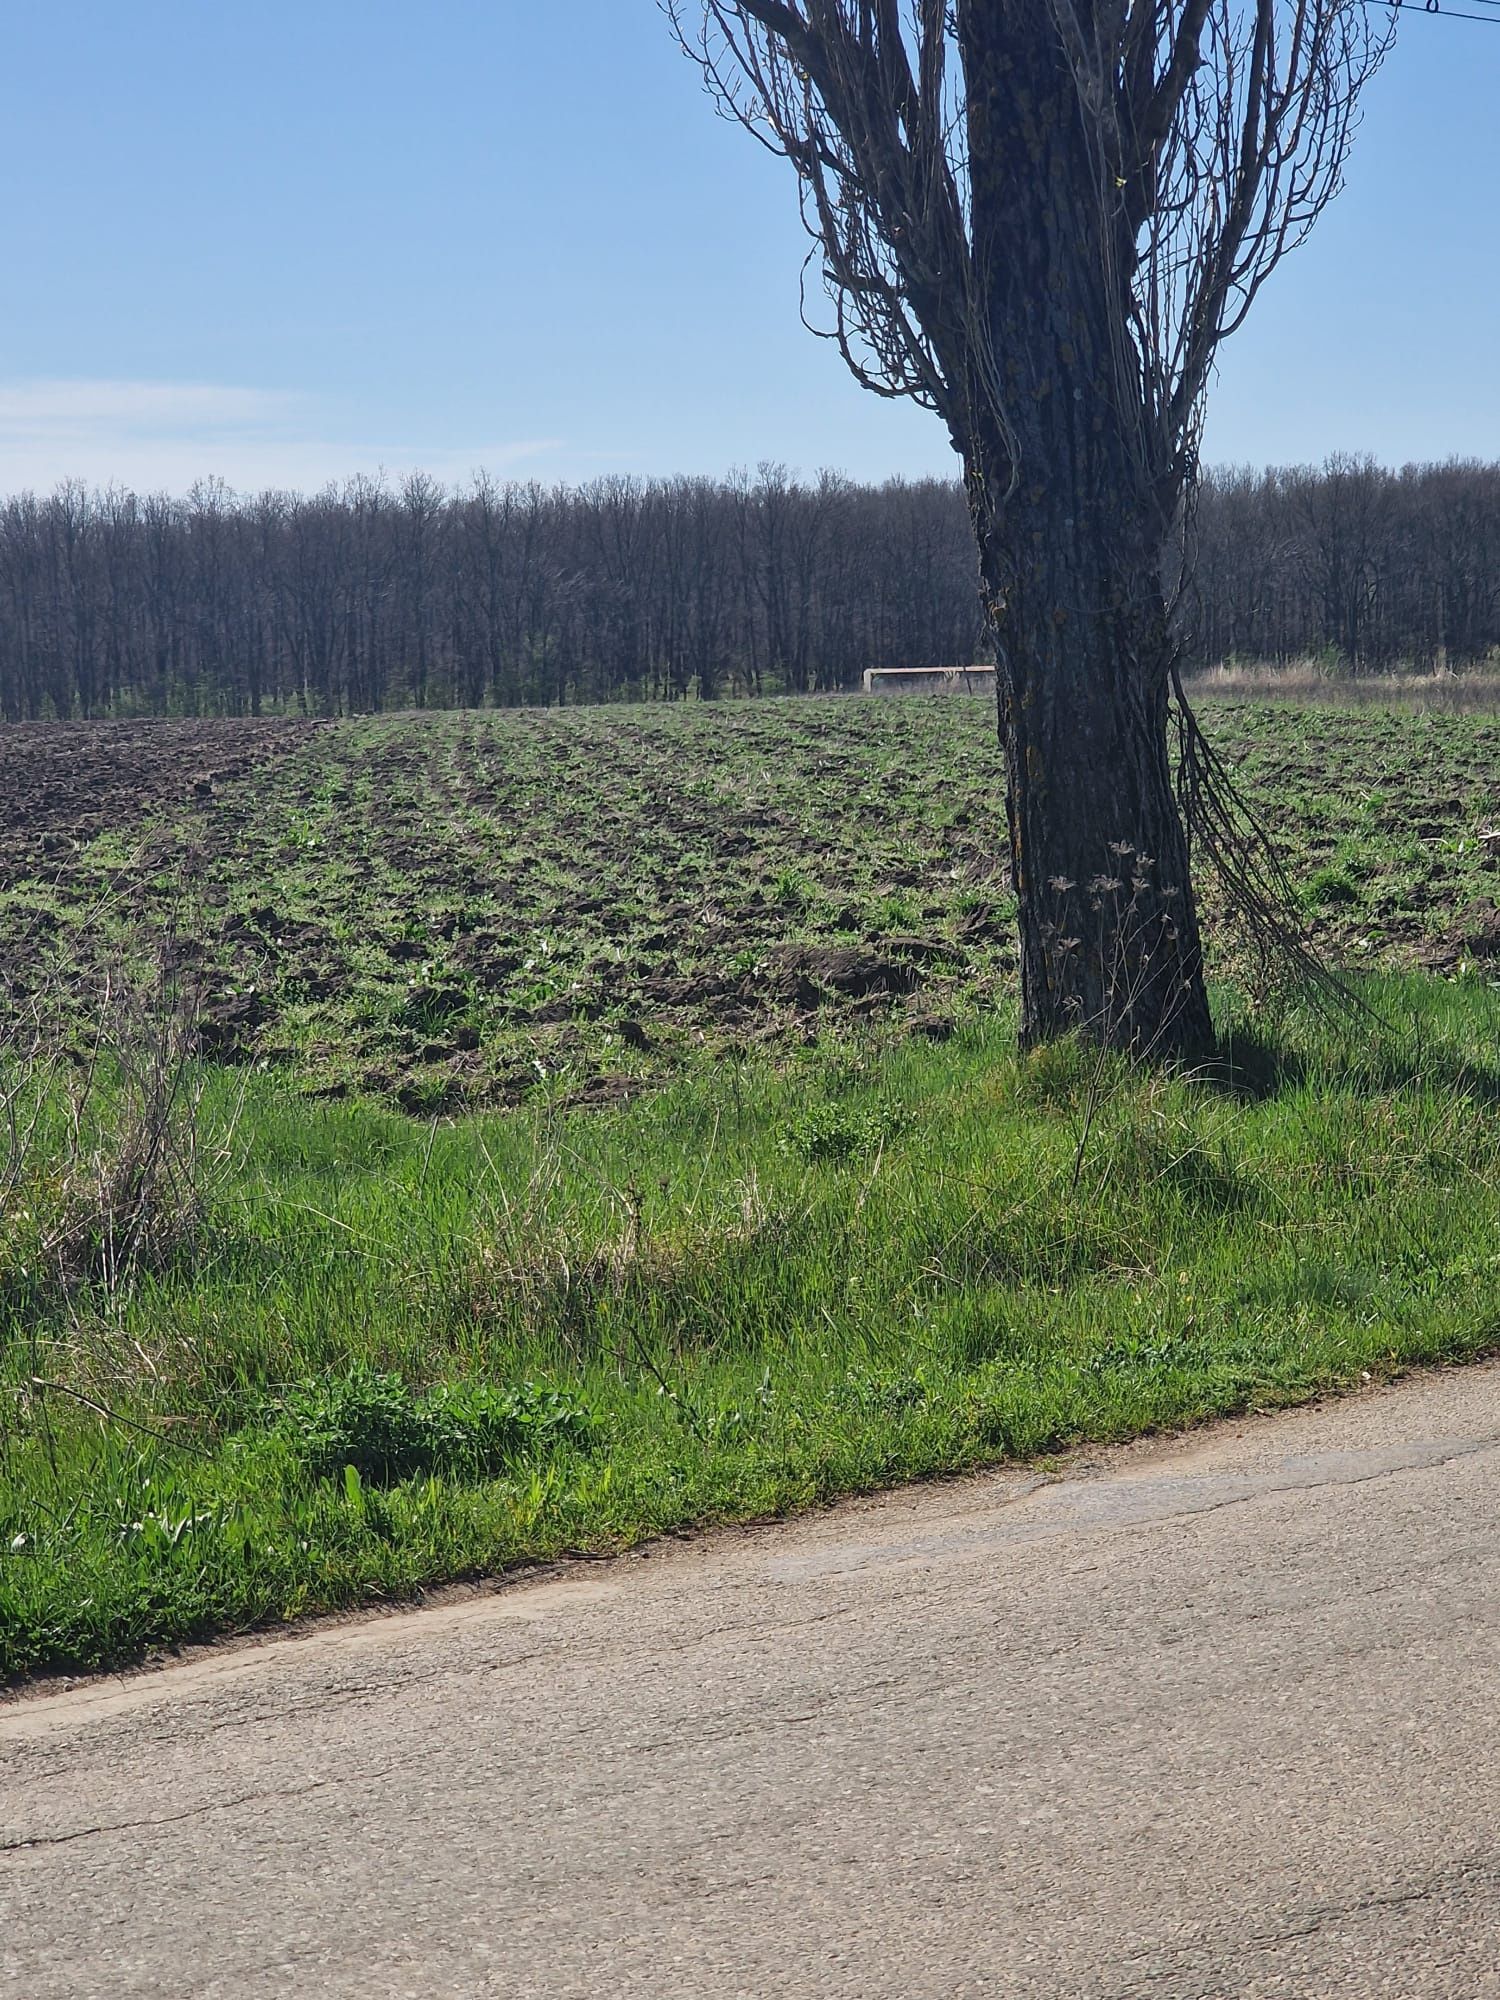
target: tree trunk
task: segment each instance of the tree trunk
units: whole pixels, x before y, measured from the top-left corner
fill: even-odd
[[[1019,536],[1013,511],[999,524],[976,508],[982,570],[994,615],[1000,731],[1006,762],[1010,852],[1019,912],[1023,1043],[1029,1045],[1074,1029],[1104,1043],[1154,1057],[1199,1053],[1212,1038],[1187,848],[1167,750],[1169,643],[1160,583],[1149,550],[1112,575],[1099,563],[1097,537],[1074,518],[1066,485],[1032,503],[1027,531]]]
[[[996,656],[1013,873],[1020,912],[1023,1042],[1032,1043],[1075,1028],[1107,1044],[1158,1057],[1199,1051],[1211,1035],[1187,850],[1166,747],[1170,648],[1160,562],[1175,489],[1151,459],[1138,378],[1127,353],[1133,245],[1101,188],[1076,83],[1042,0],[968,0],[967,20],[984,28],[967,49],[976,267],[986,275],[983,341],[1001,374],[998,398],[980,374],[965,382],[953,430],[962,454]]]

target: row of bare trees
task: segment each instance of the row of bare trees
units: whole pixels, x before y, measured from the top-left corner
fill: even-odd
[[[141,712],[373,711],[388,707],[535,703],[840,688],[871,666],[963,664],[985,653],[969,526],[959,485],[935,481],[862,488],[830,474],[804,484],[769,466],[753,479],[606,480],[576,489],[477,482],[453,492],[420,475],[395,486],[361,480],[310,498],[274,493],[247,499],[209,482],[181,500],[69,485],[44,500],[23,494],[0,507],[0,711],[6,719]],[[1500,465],[1457,461],[1390,472],[1367,459],[1333,458],[1324,467],[1211,472],[1197,493],[1193,585],[1183,606],[1183,639],[1193,660],[1329,658],[1354,669],[1475,662],[1500,647]]]
[[[1500,650],[1500,465],[1457,460],[1390,471],[1366,458],[1334,456],[1321,468],[1219,471],[1206,479],[1200,493],[1196,571],[1187,628],[1195,657],[1212,664],[1231,658],[1279,662],[1319,655],[1349,670],[1470,664]]]
[[[395,485],[362,479],[317,495],[237,496],[220,483],[199,484],[183,501],[68,484],[46,499],[24,494],[0,506],[0,711],[7,719],[116,713],[251,712],[291,708],[322,714],[417,706],[545,703],[839,688],[873,664],[955,664],[975,659],[983,627],[963,497],[956,484],[936,481],[861,487],[830,473],[805,483],[770,465],[753,478],[645,480],[613,478],[574,488],[498,483],[483,477],[454,491],[419,473]]]

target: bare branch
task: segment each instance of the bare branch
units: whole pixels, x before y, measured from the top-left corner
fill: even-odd
[[[1118,409],[1158,508],[1170,515],[1195,467],[1202,398],[1218,345],[1239,326],[1269,272],[1304,236],[1339,185],[1359,94],[1389,47],[1390,31],[1363,0],[1052,0],[1025,10],[981,0],[660,0],[681,42],[699,62],[718,105],[794,166],[833,322],[813,329],[836,341],[857,378],[883,395],[909,396],[944,415],[961,451],[977,405],[1014,441],[1005,387],[1008,355],[997,351],[987,292],[1004,279],[988,246],[981,258],[971,212],[970,103],[977,48],[1045,31],[1073,75],[1086,140],[1095,158],[1102,285],[1118,303],[1115,337]]]

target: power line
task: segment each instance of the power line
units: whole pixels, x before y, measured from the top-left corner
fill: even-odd
[[[1453,9],[1439,4],[1439,0],[1422,0],[1422,4],[1416,4],[1416,0],[1410,0],[1410,4],[1403,4],[1403,0],[1389,0],[1393,10],[1407,17],[1438,18],[1446,20],[1459,20],[1500,27],[1500,13],[1484,14]],[[1500,8],[1500,0],[1476,0],[1479,5]]]

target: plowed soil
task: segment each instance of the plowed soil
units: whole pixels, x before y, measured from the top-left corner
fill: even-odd
[[[195,1016],[201,1050],[221,1061],[278,1063],[305,1090],[375,1093],[421,1115],[542,1094],[557,1102],[613,1102],[695,1057],[911,1033],[938,1036],[1010,998],[1015,962],[993,710],[983,700],[911,698],[387,717],[337,723],[191,721],[17,728],[0,739],[0,949],[13,1000],[60,994],[84,1013],[110,977],[164,963]],[[1256,810],[1276,831],[1314,931],[1334,957],[1490,978],[1500,972],[1500,720],[1223,703],[1206,710],[1211,733]],[[1236,931],[1203,885],[1217,971],[1236,974]]]
[[[37,723],[0,729],[0,885],[35,874],[48,859],[67,857],[102,833],[131,827],[191,800],[210,797],[214,790],[302,742],[321,725],[283,720],[209,720]]]

